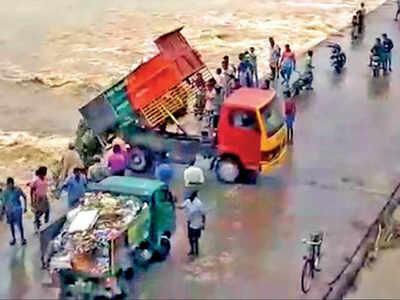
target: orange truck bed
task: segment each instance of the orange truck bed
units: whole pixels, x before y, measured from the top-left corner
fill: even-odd
[[[182,27],[156,38],[155,43],[159,51],[157,55],[140,65],[124,78],[112,86],[79,110],[88,122],[90,127],[97,133],[104,131],[130,118],[140,120],[141,124],[150,129],[165,123],[167,119],[179,112],[186,111],[196,99],[198,89],[194,83],[197,73],[202,73],[204,80],[211,78],[210,72],[202,61],[199,53],[191,47],[181,33]]]

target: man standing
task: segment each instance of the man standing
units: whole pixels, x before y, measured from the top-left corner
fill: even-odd
[[[276,77],[279,78],[279,74],[278,69],[281,52],[280,48],[275,42],[272,36],[269,38],[270,48],[270,64],[271,74],[271,78],[272,82]]]
[[[396,0],[397,5],[397,9],[396,14],[394,20],[397,21],[398,21],[398,17],[400,14],[400,0]]]
[[[288,90],[284,92],[286,98],[285,101],[285,110],[284,108],[285,113],[287,129],[287,140],[288,144],[293,144],[293,126],[295,119],[296,110],[296,106],[294,101],[289,90]]]
[[[87,182],[85,177],[81,175],[81,169],[77,168],[75,168],[73,172],[73,175],[70,176],[64,184],[62,188],[66,188],[68,193],[68,204],[70,208],[72,208],[79,204],[80,199],[83,197],[86,190]]]
[[[62,168],[59,180],[59,183],[63,183],[67,177],[71,174],[74,168],[82,168],[85,166],[84,165],[78,154],[75,150],[75,146],[71,141],[68,146],[68,148],[63,154],[61,160]]]
[[[364,30],[365,26],[365,17],[366,13],[365,4],[363,3],[361,3],[360,8],[361,9],[357,11],[358,21],[358,34],[361,35]]]
[[[384,62],[384,70],[388,70],[387,69],[391,72],[392,71],[391,66],[392,54],[391,52],[394,46],[392,40],[388,38],[387,34],[385,33],[383,34],[382,35],[383,39],[382,46],[383,44]]]
[[[313,52],[314,51],[311,50],[307,51],[307,54],[305,66],[305,73],[310,75],[307,76],[310,76],[311,80],[309,80],[309,81],[306,88],[308,90],[312,90],[313,72],[314,67],[312,62]]]
[[[10,242],[11,246],[15,245],[16,241],[15,234],[15,224],[19,228],[21,240],[21,244],[24,245],[26,244],[26,240],[24,236],[23,222],[22,218],[24,213],[26,213],[27,209],[27,198],[23,191],[18,187],[16,187],[14,183],[14,179],[10,177],[7,180],[7,186],[3,194],[3,200],[2,215],[5,213],[7,217],[7,221],[10,226],[12,238]],[[21,201],[20,199],[22,196],[24,199],[24,209],[22,209]]]
[[[49,223],[50,213],[50,206],[47,194],[48,192],[49,182],[47,176],[47,168],[43,166],[36,171],[36,177],[32,184],[30,185],[31,189],[30,196],[31,194],[31,207],[35,215],[34,226],[35,224],[35,233],[39,232],[41,224],[41,216],[44,215],[44,219],[45,223]]]
[[[289,44],[286,44],[284,53],[282,55],[280,63],[281,73],[281,74],[283,78],[282,84],[287,86],[288,88],[290,80],[292,72],[296,69],[296,60],[295,55],[292,51]]]
[[[224,61],[221,63],[223,80],[224,96],[225,98],[229,96],[231,93],[234,85],[235,79],[235,71],[231,66],[230,68],[229,63],[228,61]]]
[[[252,80],[255,84],[255,87],[258,87],[259,83],[258,77],[257,60],[257,56],[255,53],[255,49],[254,47],[250,47],[249,60],[249,61],[252,66]]]
[[[251,65],[249,62],[247,56],[246,58],[246,53],[240,53],[238,57],[240,62],[237,69],[239,82],[241,87],[250,87],[252,86],[252,82],[251,78],[253,70]]]
[[[184,171],[183,175],[184,177],[184,187],[183,200],[186,200],[190,195],[191,197],[192,192],[199,188],[205,181],[204,176],[203,170],[199,167],[195,166],[196,160],[194,159]]]
[[[202,202],[198,197],[198,190],[194,190],[187,200],[185,200],[181,206],[178,206],[179,209],[184,209],[187,219],[187,223],[188,237],[190,245],[190,251],[187,255],[194,255],[199,256],[199,245],[198,241],[201,236],[201,231],[205,229],[206,218]]]

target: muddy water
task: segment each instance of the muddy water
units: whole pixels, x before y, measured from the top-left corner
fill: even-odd
[[[31,82],[38,85],[65,89],[69,92],[87,92],[93,89],[97,90],[124,74],[142,58],[153,54],[155,50],[152,44],[153,39],[158,35],[181,25],[185,26],[184,34],[194,46],[199,49],[210,66],[215,68],[224,54],[229,54],[236,59],[238,53],[251,46],[255,46],[260,56],[260,64],[265,67],[267,54],[266,42],[267,36],[274,36],[280,44],[290,43],[297,52],[303,51],[349,23],[352,14],[359,4],[359,0],[301,0],[295,1],[273,0],[253,0],[247,3],[237,0],[218,0],[204,1],[186,0],[146,1],[136,0],[130,1],[114,0],[81,1],[77,0],[66,1],[22,0],[9,1],[2,1],[0,12],[0,24],[2,31],[0,38],[0,80],[15,82]],[[368,10],[376,8],[384,0],[366,0]]]
[[[65,136],[73,135],[79,116],[77,108],[107,85],[124,75],[144,58],[152,56],[156,50],[151,42],[159,35],[180,26],[185,26],[183,33],[202,54],[209,67],[215,69],[223,55],[229,54],[235,64],[237,54],[253,45],[259,55],[260,73],[265,74],[268,54],[266,38],[273,35],[279,44],[289,43],[299,53],[322,40],[329,34],[335,33],[349,22],[352,14],[359,4],[360,0],[299,0],[295,1],[273,0],[252,0],[246,3],[238,0],[210,0],[206,1],[184,0],[145,1],[139,0],[54,1],[40,0],[3,0],[0,9],[0,113],[0,131],[23,131],[36,136],[40,134],[61,134],[60,144],[66,145]],[[24,167],[29,158],[39,151],[52,155],[57,149],[50,144],[22,155],[24,162],[20,162],[2,153],[11,149],[0,143],[0,156],[6,158],[0,161],[1,166],[17,161],[18,166]],[[367,8],[374,9],[385,0],[365,0]],[[26,140],[22,138],[16,142],[23,146]]]

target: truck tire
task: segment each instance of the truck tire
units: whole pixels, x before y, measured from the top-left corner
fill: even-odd
[[[238,179],[240,176],[241,172],[241,168],[240,164],[237,160],[232,157],[223,157],[217,162],[216,169],[216,175],[218,180],[225,183],[235,183]]]
[[[129,167],[134,171],[137,172],[144,172],[146,171],[149,164],[149,152],[145,147],[139,146],[137,146],[132,149],[132,153],[130,165]]]

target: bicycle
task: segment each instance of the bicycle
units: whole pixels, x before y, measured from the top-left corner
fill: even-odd
[[[308,293],[311,288],[311,283],[314,276],[314,272],[318,272],[321,270],[318,268],[321,254],[321,247],[323,239],[323,232],[319,231],[320,232],[314,232],[310,234],[310,240],[302,239],[302,243],[306,244],[308,249],[308,255],[302,257],[305,261],[302,271],[301,280],[301,288],[304,294]]]

